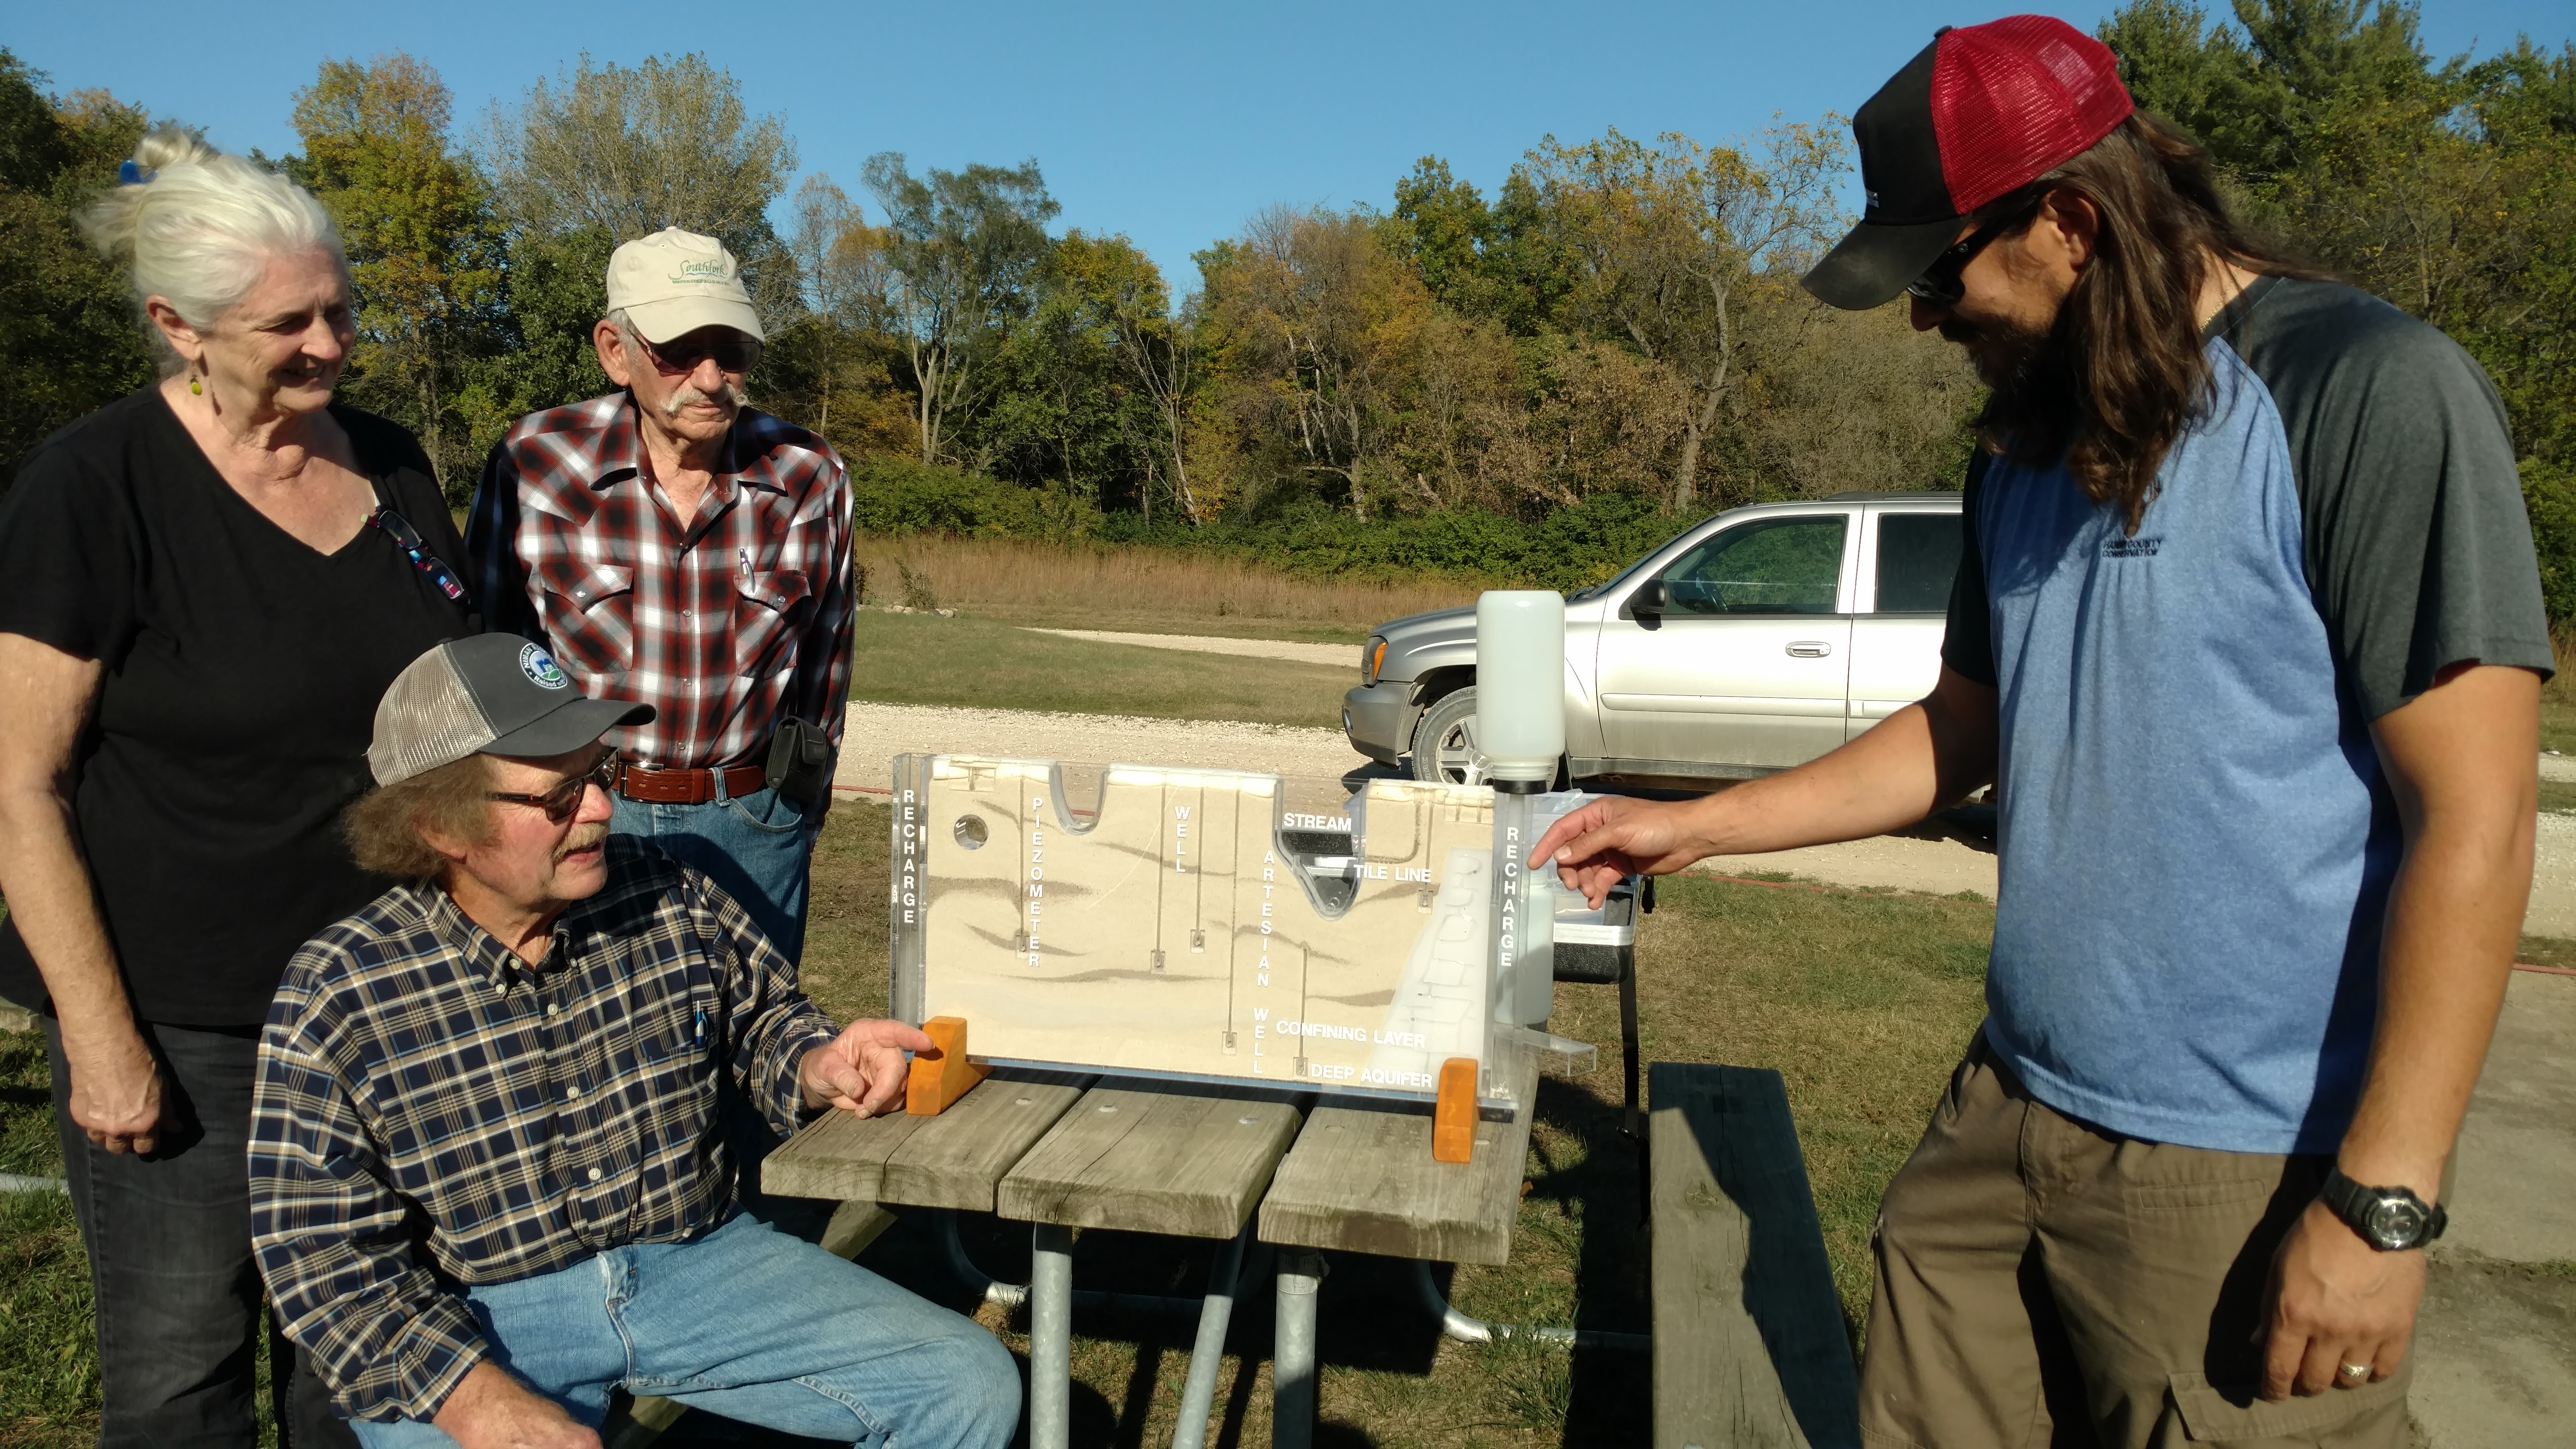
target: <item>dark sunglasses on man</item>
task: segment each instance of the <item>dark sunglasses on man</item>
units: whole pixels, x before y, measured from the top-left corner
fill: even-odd
[[[592,768],[568,778],[543,793],[486,792],[490,800],[533,806],[542,811],[550,823],[561,824],[577,812],[583,801],[587,787],[595,783],[605,792],[613,792],[621,762],[615,753],[606,751]]]
[[[756,366],[762,353],[762,343],[738,334],[707,336],[692,333],[658,346],[636,333],[634,338],[660,374],[667,377],[679,377],[694,372],[702,361],[712,357],[721,371],[731,375],[745,375]]]
[[[1906,290],[1908,296],[1934,306],[1946,308],[1955,306],[1964,298],[1963,275],[1965,267],[1993,241],[2028,224],[2037,214],[2045,193],[2034,191],[2009,204],[2006,210],[1983,224],[1957,244],[1942,253]]]

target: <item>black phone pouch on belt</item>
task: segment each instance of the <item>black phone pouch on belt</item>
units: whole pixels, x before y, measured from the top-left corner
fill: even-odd
[[[766,765],[765,784],[809,812],[830,789],[834,750],[823,728],[790,715],[781,719],[772,741]]]

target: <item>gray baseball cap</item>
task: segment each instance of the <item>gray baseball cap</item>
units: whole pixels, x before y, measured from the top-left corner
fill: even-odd
[[[651,722],[656,712],[651,704],[591,699],[579,693],[543,646],[513,635],[486,634],[438,644],[407,666],[387,690],[376,712],[367,760],[378,785],[390,785],[479,753],[537,759],[562,754],[596,741],[609,729]]]

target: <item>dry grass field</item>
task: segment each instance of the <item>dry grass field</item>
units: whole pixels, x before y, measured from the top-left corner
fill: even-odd
[[[1379,622],[1400,616],[1475,602],[1474,587],[1441,581],[1400,584],[1312,580],[1221,555],[1190,555],[1164,549],[914,536],[902,538],[862,537],[854,548],[868,602],[947,608],[1024,625],[1357,643]]]

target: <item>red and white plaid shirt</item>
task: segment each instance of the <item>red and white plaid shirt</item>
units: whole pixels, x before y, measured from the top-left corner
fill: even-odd
[[[656,721],[609,735],[628,759],[653,768],[719,768],[762,763],[776,722],[789,714],[822,725],[838,745],[849,683],[852,644],[851,499],[845,466],[828,444],[804,429],[747,408],[739,413],[698,514],[684,529],[649,470],[631,400],[624,392],[531,414],[494,447],[480,481],[466,539],[476,597],[492,626],[543,643],[586,695],[654,704]]]

